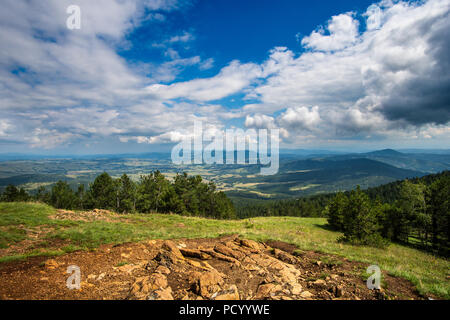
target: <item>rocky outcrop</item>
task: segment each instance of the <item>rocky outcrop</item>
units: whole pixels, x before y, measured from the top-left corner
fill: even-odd
[[[214,300],[265,299],[294,299],[311,298],[311,294],[305,294],[301,283],[302,273],[297,266],[299,259],[288,253],[278,249],[273,249],[261,243],[254,241],[232,237],[215,243],[209,247],[187,248],[185,244],[177,244],[172,241],[164,241],[159,251],[153,259],[146,264],[146,269],[150,271],[151,275],[137,279],[130,289],[129,299],[209,299]],[[255,289],[252,290],[242,287],[246,283]]]

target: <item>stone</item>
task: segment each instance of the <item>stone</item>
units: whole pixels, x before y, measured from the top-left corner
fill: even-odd
[[[298,259],[288,253],[277,249],[274,249],[274,254],[276,258],[286,263],[293,264],[294,264],[298,263]]]
[[[240,266],[240,262],[236,259],[232,257],[224,255],[224,254],[216,252],[212,250],[206,252],[211,255],[211,256],[220,260],[228,262],[233,263],[238,266]],[[203,250],[201,251],[205,251],[207,250]]]
[[[159,274],[169,275],[171,273],[170,269],[169,269],[166,267],[162,265],[160,265],[155,269],[155,273],[161,273]]]
[[[301,293],[303,289],[301,285],[297,283],[293,283],[295,284],[291,284],[291,290],[290,290],[293,295],[299,295]]]
[[[148,297],[148,300],[174,300],[171,287],[166,287],[168,288],[160,289],[156,290],[150,293]]]
[[[153,273],[149,278],[148,285],[149,285],[151,290],[156,290],[158,289],[167,287],[168,285],[167,279],[165,275],[158,273]]]
[[[345,292],[343,286],[339,286],[341,285],[335,287],[335,296],[338,297],[338,298],[343,296]]]
[[[101,273],[97,278],[96,280],[99,281],[103,279],[106,275],[106,273]]]
[[[232,257],[238,260],[242,259],[246,256],[243,253],[232,249],[222,244],[217,244],[214,248],[215,251],[224,255]]]
[[[204,297],[210,297],[212,293],[216,292],[220,290],[220,286],[224,283],[223,275],[220,274],[217,270],[213,269],[213,270],[201,273],[195,272],[192,276],[191,281],[194,292]]]
[[[193,249],[187,249],[181,248],[179,249],[183,256],[186,257],[196,258],[202,260],[206,260],[211,259],[211,256],[199,250]]]
[[[154,259],[155,260],[157,261],[162,265],[169,267],[173,264],[175,264],[179,262],[183,262],[185,259],[184,257],[178,248],[173,241],[167,240],[165,241],[164,241],[160,251],[159,252]]]
[[[51,259],[48,260],[44,262],[46,263],[44,265],[46,269],[51,269],[49,270],[55,269],[59,267],[59,264],[55,261],[57,260]]]
[[[258,243],[252,240],[241,239],[240,244],[244,246],[252,249],[258,252],[262,249]]]
[[[272,283],[268,283],[266,284],[260,284],[258,288],[256,294],[254,298],[257,300],[260,300],[269,298],[272,292],[275,290],[276,286],[276,285]]]
[[[307,299],[312,297],[314,295],[308,291],[303,291],[300,295],[301,297]]]
[[[171,254],[177,258],[181,260],[184,260],[184,257],[178,248],[173,241],[167,240],[163,242],[162,249],[163,249],[167,251]]]

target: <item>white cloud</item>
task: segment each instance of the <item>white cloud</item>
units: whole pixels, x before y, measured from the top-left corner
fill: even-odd
[[[238,92],[250,85],[253,81],[262,75],[261,68],[257,65],[252,63],[242,64],[237,61],[233,61],[227,66],[222,69],[219,74],[211,78],[201,79],[196,79],[184,82],[180,82],[170,85],[165,85],[157,84],[147,87],[147,93],[158,99],[167,100],[182,98],[198,101],[208,101],[217,100]]]
[[[256,114],[252,116],[248,115],[247,114],[245,121],[245,126],[251,128],[263,129],[267,129],[276,128],[275,123],[275,119],[272,117],[262,114]]]
[[[310,36],[304,37],[301,42],[305,47],[315,50],[326,51],[340,50],[352,45],[357,41],[359,22],[353,18],[354,13],[350,13],[342,14],[332,17],[328,23],[327,30],[329,31],[329,35],[325,35],[325,31],[322,27],[317,31],[312,32]]]
[[[194,66],[200,70],[212,69],[215,62],[213,58],[204,59],[197,55],[184,56],[184,48],[196,39],[192,32],[173,33],[160,47],[170,60],[160,63],[128,62],[117,53],[117,49],[130,46],[125,37],[144,21],[166,21],[165,16],[181,6],[174,0],[141,0],[56,1],[46,0],[29,2],[4,0],[0,13],[0,137],[4,140],[26,143],[34,147],[49,148],[78,141],[112,136],[123,141],[133,141],[141,143],[172,143],[188,132],[194,120],[201,120],[213,130],[223,130],[229,120],[243,118],[247,127],[262,128],[280,127],[282,135],[292,141],[329,141],[401,137],[405,139],[440,139],[448,141],[448,123],[450,119],[449,17],[448,0],[431,0],[420,2],[384,1],[370,7],[360,16],[367,20],[359,26],[357,13],[345,13],[331,17],[326,27],[313,32],[302,40],[305,51],[298,54],[286,47],[275,47],[262,64],[232,61],[213,77],[177,82],[177,76],[186,68]],[[65,26],[66,7],[74,2],[82,8],[82,30],[69,31]],[[248,105],[230,110],[212,102],[235,94],[243,94]]]
[[[319,108],[320,107],[316,106],[312,108],[302,107],[289,108],[279,117],[278,122],[283,128],[291,129],[289,131],[304,130],[312,131],[321,123],[321,118],[319,112]]]
[[[185,31],[183,34],[174,36],[169,39],[168,42],[171,43],[175,43],[180,42],[185,43],[193,40],[196,38],[190,33]]]

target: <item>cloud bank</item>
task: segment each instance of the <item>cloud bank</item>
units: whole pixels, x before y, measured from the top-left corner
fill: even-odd
[[[337,143],[348,141],[386,141],[399,138],[403,141],[446,141],[450,141],[450,48],[449,0],[430,0],[421,2],[383,1],[372,5],[363,13],[347,12],[334,16],[307,36],[299,39],[298,48],[275,47],[263,63],[243,63],[237,60],[231,61],[214,76],[177,82],[177,77],[185,68],[196,67],[201,72],[214,66],[214,57],[201,58],[200,55],[184,57],[174,48],[175,44],[195,42],[195,35],[184,30],[168,36],[166,42],[155,45],[164,51],[168,61],[158,64],[129,62],[117,53],[131,45],[126,36],[149,21],[165,24],[165,16],[186,6],[186,1],[164,0],[128,1],[110,0],[50,1],[31,2],[4,0],[0,18],[0,142],[39,148],[49,148],[80,143],[101,143],[102,139],[111,138],[120,143],[175,143],[191,130],[194,120],[202,120],[210,130],[223,130],[237,121],[250,128],[281,128],[284,144],[295,146],[306,144]],[[73,32],[65,27],[66,7],[74,2],[82,7],[82,28]],[[243,96],[241,108],[230,108],[224,100],[236,95]]]

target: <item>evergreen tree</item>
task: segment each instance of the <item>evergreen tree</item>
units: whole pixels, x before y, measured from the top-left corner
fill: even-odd
[[[120,203],[118,211],[128,213],[135,212],[136,210],[137,191],[136,184],[124,173],[119,180],[119,195]]]
[[[381,214],[379,205],[373,205],[367,195],[362,191],[358,185],[357,189],[352,191],[349,196],[347,205],[344,211],[343,227],[344,234],[343,241],[359,244],[377,246],[381,246],[385,245],[379,232],[380,231],[380,227],[378,223],[378,218]]]
[[[90,187],[90,194],[87,200],[88,206],[100,209],[115,209],[117,205],[117,185],[108,173],[105,172],[96,177],[96,178]]]
[[[73,191],[67,183],[60,180],[53,186],[51,191],[50,200],[51,204],[56,208],[63,209],[71,209],[75,208],[77,203],[77,199]]]
[[[347,209],[349,200],[345,194],[341,192],[339,192],[334,199],[328,206],[326,212],[328,215],[328,222],[330,226],[336,230],[344,230],[344,222],[345,210]]]

